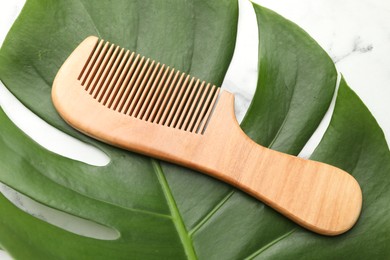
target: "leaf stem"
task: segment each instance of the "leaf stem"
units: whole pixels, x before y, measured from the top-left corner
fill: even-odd
[[[185,227],[184,222],[181,216],[176,204],[169,186],[159,162],[153,159],[151,159],[154,168],[157,176],[160,183],[165,196],[172,215],[172,219],[174,224],[176,228],[188,259],[197,259],[197,258],[192,242],[192,240],[187,231]]]

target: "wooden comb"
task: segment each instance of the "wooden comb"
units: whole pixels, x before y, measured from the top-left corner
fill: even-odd
[[[241,130],[234,113],[234,96],[230,93],[166,66],[94,37],[90,36],[79,45],[61,67],[53,83],[52,97],[55,107],[66,122],[83,133],[107,143],[129,150],[185,166],[200,171],[230,184],[255,197],[305,228],[324,235],[337,235],[350,229],[357,220],[361,210],[362,196],[360,186],[354,178],[343,170],[323,163],[307,160],[268,149],[255,143]]]

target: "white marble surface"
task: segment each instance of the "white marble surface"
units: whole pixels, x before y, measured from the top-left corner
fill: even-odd
[[[308,32],[325,49],[335,62],[338,69],[345,77],[349,84],[365,103],[378,121],[385,133],[388,143],[390,139],[390,119],[388,115],[390,111],[390,2],[381,0],[346,0],[342,1],[330,0],[320,0],[316,1],[306,0],[255,0],[255,2],[274,10],[289,19],[295,22]],[[224,82],[223,87],[237,94],[236,109],[236,116],[241,119],[250,103],[255,88],[257,72],[257,28],[255,16],[249,2],[245,0],[240,0],[241,7],[237,45],[233,61]],[[47,148],[64,156],[80,160],[95,165],[105,165],[109,160],[104,154],[69,137],[65,137],[38,118],[25,108],[0,83],[0,104],[15,123],[30,136]],[[94,237],[102,236],[110,239],[115,236],[111,231],[87,222],[83,222],[78,219],[73,219],[65,214],[44,207],[20,195],[3,185],[0,190],[19,207],[37,217],[74,232]],[[25,0],[0,0],[0,46],[3,41],[7,32],[23,6]],[[300,156],[308,157],[320,140],[328,124],[332,108]],[[0,251],[0,259],[10,259],[6,253]],[[93,154],[93,156],[83,156],[86,154]]]

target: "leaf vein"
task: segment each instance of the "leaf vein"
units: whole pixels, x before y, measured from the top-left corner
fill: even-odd
[[[163,191],[172,215],[172,220],[176,228],[181,241],[188,259],[197,259],[197,257],[193,245],[192,240],[187,231],[185,227],[184,222],[181,216],[168,183],[166,179],[160,164],[157,160],[151,159],[153,167],[156,173],[158,179]]]
[[[195,227],[190,230],[189,235],[192,237],[204,224],[208,222],[217,211],[227,202],[234,193],[236,191],[232,190],[216,205],[215,205],[213,209],[202,219],[201,220]]]
[[[263,246],[259,249],[255,251],[255,252],[244,258],[246,260],[253,259],[257,256],[261,254],[263,252],[271,247],[282,240],[288,237],[292,234],[297,230],[297,228],[293,228],[293,229],[286,233],[278,237],[267,244]]]

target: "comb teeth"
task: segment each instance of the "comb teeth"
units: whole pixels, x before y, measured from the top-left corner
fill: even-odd
[[[114,45],[101,40],[97,41],[80,73],[78,78],[87,93],[100,103],[108,108],[135,118],[164,126],[199,134],[204,134],[218,98],[220,89],[181,72],[156,62]]]

